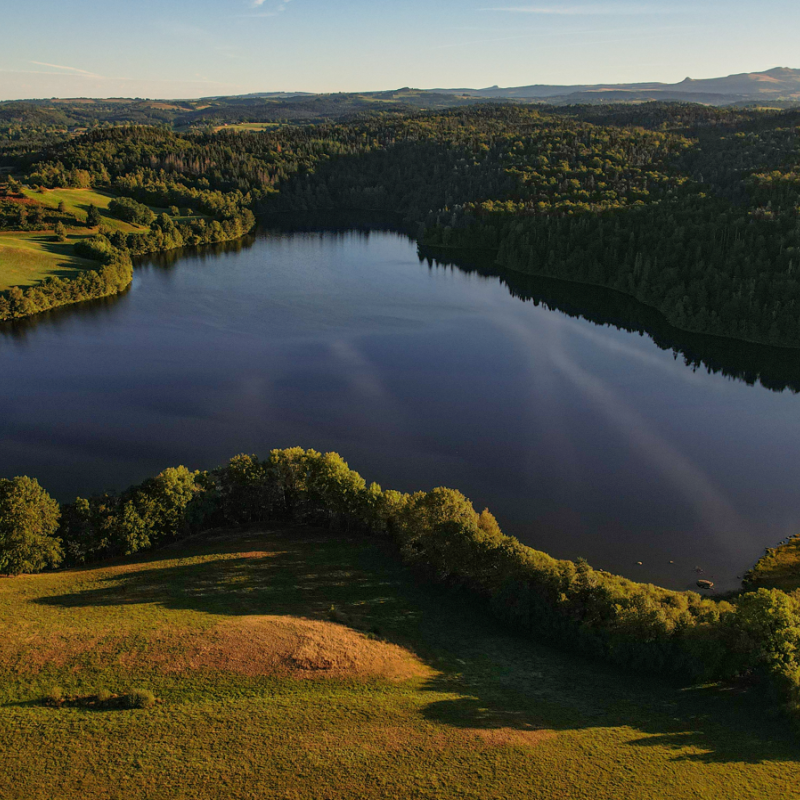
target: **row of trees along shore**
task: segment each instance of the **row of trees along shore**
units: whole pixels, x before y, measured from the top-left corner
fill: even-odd
[[[547,108],[505,104],[482,104],[440,112],[382,113],[360,116],[344,123],[284,127],[264,132],[228,131],[179,134],[154,126],[100,129],[16,159],[27,183],[49,187],[90,184],[152,206],[190,206],[219,222],[250,222],[244,211],[372,210],[400,213],[424,243],[444,247],[492,249],[501,265],[522,272],[606,286],[626,293],[659,310],[675,327],[777,345],[800,346],[800,112],[705,108],[693,105],[653,103],[636,106]],[[124,246],[132,253],[171,246],[181,238],[163,230],[138,246],[128,239]],[[194,228],[188,240],[203,239]]]
[[[478,513],[459,491],[443,488],[408,495],[368,484],[336,454],[295,448],[273,451],[265,461],[250,455],[236,456],[225,466],[209,472],[194,472],[180,466],[123,492],[76,500],[60,509],[36,481],[26,477],[0,481],[0,573],[26,573],[63,565],[80,565],[160,547],[206,529],[289,521],[391,539],[400,558],[430,580],[483,599],[501,621],[521,632],[627,668],[697,681],[757,679],[775,703],[796,716],[800,711],[800,604],[796,595],[765,588],[724,599],[705,598],[694,592],[678,592],[638,583],[594,569],[584,561],[557,560],[504,535],[488,510]]]

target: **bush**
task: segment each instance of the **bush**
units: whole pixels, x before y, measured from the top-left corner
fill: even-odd
[[[116,250],[108,238],[102,232],[88,238],[78,241],[74,246],[75,252],[81,257],[106,263],[110,263],[117,254]]]
[[[63,691],[61,687],[56,685],[51,687],[46,694],[44,698],[44,702],[49,705],[58,705],[62,703],[64,699]]]
[[[155,217],[154,212],[144,205],[130,198],[122,197],[111,201],[108,208],[110,213],[119,219],[138,225],[148,226],[154,221]]]
[[[39,572],[46,567],[56,567],[61,563],[62,557],[61,541],[56,536],[60,514],[58,503],[49,496],[36,480],[22,476],[9,480],[0,478],[0,573],[15,574]]]
[[[95,205],[90,204],[87,210],[86,226],[90,228],[94,228],[100,226],[102,219],[99,211]]]
[[[127,708],[134,709],[147,709],[153,707],[156,703],[156,699],[152,692],[148,690],[138,689],[134,689],[125,695],[125,704]]]

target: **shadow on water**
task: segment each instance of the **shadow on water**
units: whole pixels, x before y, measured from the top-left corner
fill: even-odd
[[[671,326],[657,311],[617,291],[547,278],[534,277],[502,269],[496,265],[492,254],[418,247],[419,259],[432,267],[453,268],[500,282],[515,298],[602,326],[607,326],[649,337],[661,350],[669,350],[689,368],[723,375],[750,385],[759,384],[770,390],[800,392],[800,350],[773,347],[683,331]],[[149,267],[167,271],[182,259],[190,257],[204,261],[251,248],[260,236],[273,237],[312,232],[345,236],[355,232],[367,238],[373,232],[390,232],[412,236],[412,231],[399,216],[362,212],[327,212],[299,214],[273,214],[262,218],[259,231],[235,241],[172,250],[136,259],[136,268]],[[25,320],[0,323],[0,335],[21,338],[40,325],[55,325],[73,313],[99,320],[111,313],[116,304],[126,299],[126,291],[116,296],[55,309]]]
[[[650,338],[659,349],[672,351],[688,368],[726,376],[751,386],[758,384],[770,390],[800,392],[800,349],[779,348],[732,339],[683,331],[670,325],[658,311],[622,293],[609,289],[510,271],[496,265],[493,253],[435,248],[418,245],[418,257],[432,267],[451,267],[468,274],[477,274],[489,280],[498,280],[514,298],[601,326],[608,326]],[[272,233],[321,232],[344,234],[355,231],[367,235],[372,231],[396,232],[413,238],[412,229],[399,218],[373,213],[318,213],[273,215],[264,220],[264,227]]]
[[[24,340],[27,335],[41,326],[56,330],[75,315],[80,315],[81,320],[99,324],[109,317],[120,303],[125,302],[130,297],[130,286],[116,295],[85,301],[78,304],[62,306],[24,319],[0,322],[0,337],[4,336],[17,340]],[[192,257],[204,262],[229,253],[237,253],[252,247],[256,241],[256,235],[252,234],[237,240],[195,247],[185,247],[140,257],[134,261],[134,269],[151,267],[168,273],[182,258]]]
[[[720,374],[750,385],[759,384],[768,389],[779,392],[788,389],[795,393],[800,392],[800,349],[779,348],[732,339],[683,331],[670,325],[658,311],[614,290],[509,271],[495,265],[491,254],[469,254],[419,246],[419,258],[432,266],[447,266],[500,281],[514,298],[602,326],[607,326],[648,337],[662,350],[669,350],[687,366],[693,370],[703,369],[712,374]]]
[[[228,254],[235,254],[252,248],[257,240],[257,236],[254,232],[239,239],[200,246],[178,248],[159,253],[149,255],[138,258],[134,263],[134,267],[153,266],[166,271],[170,270],[179,261],[185,258],[190,257],[204,262]]]
[[[480,602],[421,582],[398,561],[388,543],[302,527],[255,533],[213,535],[179,552],[163,551],[99,582],[101,587],[38,600],[41,605],[71,608],[144,604],[225,616],[274,614],[326,619],[331,605],[348,615],[357,629],[374,631],[383,639],[407,647],[436,671],[422,689],[435,694],[422,713],[432,722],[463,729],[529,732],[624,728],[630,748],[659,747],[674,751],[671,760],[716,763],[798,762],[800,751],[796,738],[783,718],[768,718],[754,696],[718,687],[688,687],[634,675],[555,650],[502,629]],[[180,556],[199,559],[176,564],[168,559]]]
[[[81,319],[94,324],[102,324],[114,311],[118,304],[126,301],[130,294],[130,286],[115,295],[84,301],[78,304],[58,307],[27,318],[0,322],[0,337],[7,337],[11,339],[22,341],[31,333],[41,327],[45,327],[56,331],[70,321],[76,314],[80,314]]]

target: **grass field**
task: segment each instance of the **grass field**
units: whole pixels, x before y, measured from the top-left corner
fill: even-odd
[[[417,582],[381,543],[302,527],[243,534],[216,534],[155,556],[89,569],[0,580],[0,796],[4,800],[137,798],[582,798],[624,800],[659,798],[762,800],[800,798],[800,743],[781,718],[765,718],[756,699],[711,687],[680,687],[635,677],[510,635],[465,599]],[[149,689],[164,702],[148,710],[48,708],[38,701],[55,683],[71,694]]]
[[[236,123],[220,125],[214,128],[215,133],[221,130],[259,131],[268,130],[276,128],[283,127],[283,123],[271,122],[258,122],[254,123]]]
[[[800,589],[800,537],[793,537],[787,542],[775,548],[770,548],[747,575],[747,588],[775,588],[790,592]]]
[[[67,228],[70,240],[64,244],[55,243],[53,233],[0,232],[0,292],[14,286],[27,287],[38,283],[50,276],[69,277],[78,271],[97,268],[97,263],[74,256],[71,244],[93,232],[85,228]],[[24,195],[39,203],[56,209],[63,200],[67,212],[84,222],[90,205],[95,205],[100,212],[102,224],[111,229],[126,232],[144,232],[146,228],[128,223],[112,217],[108,211],[108,205],[115,196],[87,189],[58,189],[46,190],[42,192],[25,188]],[[198,219],[210,219],[207,215],[195,214],[191,216],[174,216],[176,222]],[[156,214],[168,209],[151,207]]]
[[[142,231],[144,228],[114,218],[108,211],[108,206],[115,196],[90,189],[46,189],[42,192],[30,189],[24,189],[23,193],[29,198],[46,206],[57,208],[59,203],[63,201],[67,212],[77,217],[81,222],[85,222],[89,206],[94,204],[100,212],[102,224],[113,230],[120,230],[126,232]]]
[[[52,234],[20,233],[0,233],[0,292],[16,285],[25,287],[37,284],[47,277],[54,276],[66,278],[87,268],[96,268],[97,264],[73,255],[72,244],[79,236],[70,236],[67,243],[56,243]]]

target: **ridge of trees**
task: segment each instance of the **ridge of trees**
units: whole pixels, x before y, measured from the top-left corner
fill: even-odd
[[[641,584],[591,568],[585,561],[560,561],[504,535],[488,509],[479,514],[460,492],[445,488],[406,494],[368,484],[336,454],[295,448],[272,451],[266,460],[240,454],[223,467],[207,472],[194,472],[180,466],[120,493],[79,499],[61,509],[60,527],[55,527],[59,509],[29,477],[0,482],[0,564],[8,571],[29,572],[63,563],[72,565],[132,554],[178,540],[203,529],[290,521],[386,537],[394,543],[400,558],[426,578],[483,598],[500,620],[524,634],[548,640],[584,654],[632,669],[701,681],[758,678],[779,704],[795,715],[800,711],[800,603],[796,594],[763,589],[722,600]]]
[[[554,109],[510,104],[479,104],[445,111],[364,115],[346,122],[254,132],[234,131],[177,133],[158,127],[100,128],[21,160],[30,183],[47,186],[100,185],[144,205],[188,207],[212,217],[224,227],[226,220],[247,227],[253,210],[282,211],[357,209],[398,212],[412,226],[420,242],[434,246],[492,250],[500,265],[519,272],[605,286],[628,294],[656,309],[676,328],[774,345],[800,347],[800,112],[713,109],[682,104]],[[199,243],[210,239],[196,226],[190,238]],[[150,243],[140,248],[127,242],[129,252],[152,252]]]

